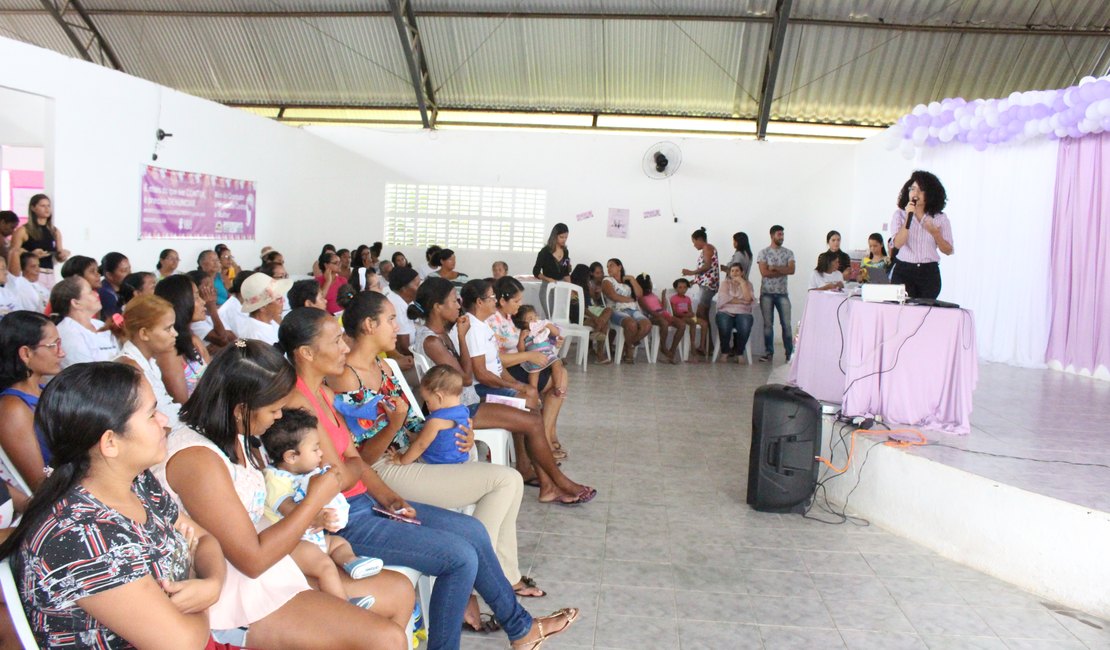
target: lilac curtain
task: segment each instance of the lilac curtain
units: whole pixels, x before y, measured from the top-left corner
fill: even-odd
[[[1051,326],[1046,361],[1079,371],[1095,372],[1099,367],[1110,367],[1110,132],[1099,135],[1061,141],[1058,154],[1051,248],[1050,290],[1051,310]],[[1026,265],[1032,259],[1014,262],[1020,267],[1033,268]],[[1035,250],[1038,242],[1029,242]]]

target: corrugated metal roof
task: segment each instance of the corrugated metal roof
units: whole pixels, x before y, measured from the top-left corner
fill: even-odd
[[[83,6],[91,12],[101,11],[200,12],[328,12],[335,11],[360,12],[389,11],[388,0],[82,0]]]
[[[53,18],[45,13],[40,14],[0,14],[0,36],[31,43],[73,57],[80,57],[79,53]]]
[[[756,113],[776,0],[413,0],[439,107],[754,118]],[[993,97],[1016,91],[1067,86],[1087,74],[1105,74],[1110,66],[1110,31],[1094,36],[1074,32],[1109,29],[1110,2],[1100,0],[795,0],[772,110],[772,119],[887,124],[919,103],[950,96]],[[332,106],[413,107],[416,101],[391,15],[365,15],[388,11],[388,0],[83,0],[127,72],[194,94],[231,103]],[[77,56],[73,47],[36,0],[0,0],[0,34]],[[1028,24],[1041,28],[1039,33],[1019,34]],[[904,32],[881,25],[912,25]],[[1045,35],[1046,28],[1070,31]]]
[[[646,2],[642,0],[440,0],[419,0],[416,9],[417,13],[424,12],[500,12],[516,14],[539,13],[580,14],[643,14],[673,16],[749,16],[772,15],[776,0],[653,0]]]
[[[1079,27],[1105,28],[1110,22],[1110,2],[1091,2],[1060,0],[1012,0],[1000,1],[978,0],[854,0],[797,0],[792,11],[792,17],[837,20],[883,21],[887,23],[910,25],[964,25],[984,27],[1007,27],[1046,26],[1072,28]]]
[[[135,17],[110,15],[96,17],[96,22],[128,72],[183,91],[219,101],[257,103],[398,105],[412,102],[412,90],[392,18],[278,18],[252,19],[221,17]]]
[[[747,93],[757,92],[763,61],[743,53],[765,48],[770,27],[743,23],[705,22],[498,19],[490,18],[461,20],[428,16],[420,21],[429,58],[429,68],[437,86],[437,100],[441,106],[501,109],[586,110],[590,111],[729,116],[737,112],[754,112],[755,102]],[[681,108],[677,110],[675,98],[683,98]]]
[[[807,121],[855,121],[868,124],[889,124],[915,105],[949,97],[1003,97],[1015,91],[1054,88],[1072,84],[1093,70],[1105,70],[1110,64],[1107,44],[1099,39],[1052,36],[1022,36],[939,33],[912,33],[825,26],[795,25],[788,27],[786,48],[772,110],[772,119]]]

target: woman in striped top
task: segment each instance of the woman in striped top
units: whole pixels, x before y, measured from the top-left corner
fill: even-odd
[[[950,221],[943,211],[947,200],[945,189],[938,178],[929,172],[918,170],[913,173],[903,186],[898,199],[898,207],[892,220],[892,231],[896,233],[892,247],[898,249],[890,281],[895,284],[904,284],[908,297],[936,299],[941,289],[941,277],[939,269],[940,252],[950,256],[954,253],[952,233]]]

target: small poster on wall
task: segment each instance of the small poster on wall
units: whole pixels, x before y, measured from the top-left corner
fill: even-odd
[[[585,211],[587,212],[580,213],[576,215],[576,220],[581,221],[589,219],[593,219],[594,215],[592,211]]]
[[[644,210],[643,217],[644,219],[651,218],[660,217],[662,212],[658,209],[654,209],[645,211]]]
[[[607,227],[607,236],[611,238],[628,238],[629,216],[630,212],[628,209],[610,208]]]
[[[142,180],[140,222],[140,239],[179,238],[242,240],[255,238],[255,182],[197,173],[147,166]]]

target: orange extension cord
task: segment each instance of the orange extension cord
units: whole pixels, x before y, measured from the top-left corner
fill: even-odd
[[[912,429],[878,430],[870,429],[857,429],[852,432],[848,456],[845,465],[841,468],[836,467],[827,459],[819,456],[815,458],[838,474],[844,473],[850,467],[854,452],[857,434],[868,435],[889,435],[894,433],[915,434],[918,440],[910,441],[900,441],[892,440],[886,441],[883,445],[901,448],[926,445],[928,439],[919,431]]]

